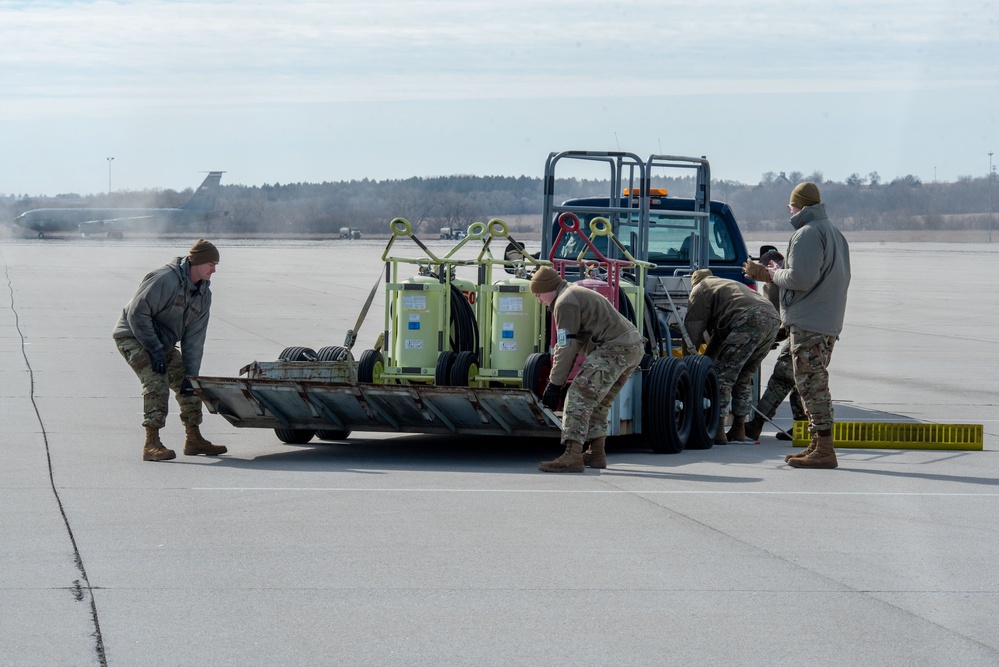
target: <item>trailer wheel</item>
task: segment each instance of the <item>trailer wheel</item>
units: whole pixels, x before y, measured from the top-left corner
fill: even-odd
[[[313,349],[306,347],[286,347],[280,354],[278,358],[282,361],[315,361],[317,358],[317,354]]]
[[[332,362],[347,360],[350,355],[349,350],[341,346],[326,346],[318,350],[317,355],[317,361]],[[352,431],[346,430],[340,430],[318,429],[315,434],[320,440],[329,441],[346,440]]]
[[[717,374],[711,359],[703,355],[694,355],[683,358],[691,377],[691,396],[690,407],[692,427],[687,447],[691,449],[708,449],[713,446],[720,420],[719,389]]]
[[[450,374],[458,355],[454,351],[446,350],[439,354],[435,369],[435,375],[434,384],[440,386],[448,386],[450,383]]]
[[[279,440],[288,444],[305,444],[311,441],[316,434],[315,430],[301,429],[292,429],[278,428],[274,430]]]
[[[357,373],[359,382],[368,383],[380,384],[384,383],[382,376],[384,369],[384,359],[381,353],[376,350],[370,349],[364,351],[361,355],[358,364]]]
[[[468,351],[463,351],[458,353],[450,372],[449,381],[450,386],[463,387],[467,387],[472,386],[474,379],[478,374],[479,370],[477,356],[474,352]]]
[[[657,453],[680,453],[687,444],[691,428],[691,414],[688,408],[690,395],[690,376],[683,361],[669,357],[665,357],[654,361],[643,385],[643,431],[652,450]]]
[[[327,346],[319,349],[317,355],[317,360],[328,362],[345,360],[349,358],[349,352],[345,347],[339,346]]]
[[[522,383],[523,388],[529,389],[536,397],[541,398],[548,383],[552,364],[550,353],[532,353],[527,359],[524,369]]]

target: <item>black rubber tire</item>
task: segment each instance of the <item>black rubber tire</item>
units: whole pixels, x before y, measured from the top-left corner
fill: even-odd
[[[687,407],[690,396],[690,376],[684,363],[677,359],[667,357],[655,360],[643,383],[643,433],[652,450],[657,453],[679,453],[686,447],[691,427],[691,414]]]
[[[709,449],[713,446],[720,425],[719,384],[713,362],[709,357],[702,355],[694,355],[683,358],[691,377],[691,399],[690,403],[691,421],[691,430],[687,448],[700,450]]]
[[[294,429],[278,428],[273,430],[280,441],[290,444],[305,444],[311,441],[317,432],[306,429]]]
[[[317,354],[312,348],[298,346],[285,348],[281,353],[278,358],[283,361],[313,361],[317,359]]]
[[[537,398],[541,398],[548,383],[552,364],[551,355],[548,353],[533,353],[526,359],[522,381],[522,387],[530,390]]]
[[[446,386],[450,385],[450,374],[458,355],[454,351],[446,350],[439,354],[435,368],[435,375],[434,384],[440,386]]]
[[[327,346],[319,349],[317,353],[317,361],[341,361],[349,358],[349,352],[345,347],[339,346]]]
[[[478,374],[478,364],[477,355],[470,351],[459,352],[451,369],[449,379],[449,385],[459,387],[467,387],[471,385],[471,378]]]
[[[367,383],[383,384],[382,373],[384,369],[384,358],[380,351],[372,349],[364,351],[361,355],[358,364],[357,372],[358,382]]]
[[[316,431],[316,435],[320,440],[327,441],[336,441],[345,440],[350,437],[351,431],[349,430],[334,430],[320,429]]]

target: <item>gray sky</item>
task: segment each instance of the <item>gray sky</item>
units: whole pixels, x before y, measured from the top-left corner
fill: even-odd
[[[0,194],[94,193],[108,189],[108,156],[113,189],[194,188],[207,170],[226,170],[223,182],[253,185],[462,174],[540,177],[549,151],[609,150],[709,157],[714,178],[756,184],[764,172],[822,172],[827,181],[877,171],[885,181],[911,173],[926,181],[987,175],[990,150],[999,166],[999,4],[993,0],[824,1],[732,0],[445,0],[227,1],[0,2]]]

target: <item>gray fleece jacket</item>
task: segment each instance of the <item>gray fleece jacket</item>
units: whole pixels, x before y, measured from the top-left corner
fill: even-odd
[[[135,337],[149,353],[164,348],[171,348],[180,342],[185,374],[189,376],[199,375],[211,304],[210,281],[205,280],[195,284],[191,281],[189,259],[185,257],[177,257],[171,262],[145,276],[132,300],[125,306],[112,335],[114,339]]]
[[[820,203],[805,208],[789,219],[795,231],[790,240],[784,265],[773,274],[773,283],[780,288],[781,315],[783,326],[795,325],[807,331],[837,337],[842,331],[851,274],[849,248],[845,237],[827,218],[824,204]]]

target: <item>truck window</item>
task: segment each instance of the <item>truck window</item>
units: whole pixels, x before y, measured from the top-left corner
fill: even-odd
[[[692,234],[697,235],[697,222],[695,218],[660,215],[653,211],[650,217],[648,261],[663,264],[672,263],[688,264],[691,259]],[[735,247],[725,220],[713,214],[710,216],[709,255],[711,262],[733,262],[737,260]],[[635,215],[621,217],[614,232],[620,243],[634,254],[633,242],[637,239],[639,218]],[[562,259],[576,258],[584,247],[578,235],[563,235],[554,255]],[[599,236],[593,243],[602,252],[607,253],[607,239]],[[590,221],[594,216],[581,216],[582,228],[588,231]],[[592,251],[587,251],[585,258],[594,259]]]

